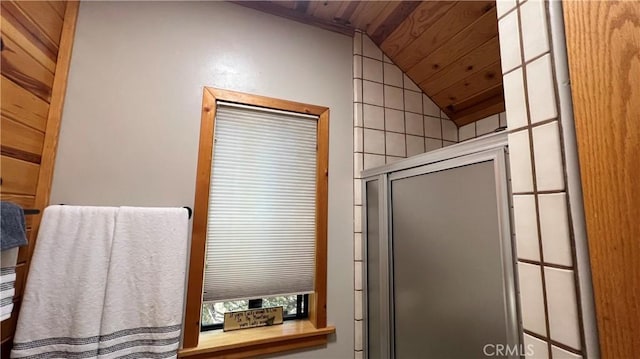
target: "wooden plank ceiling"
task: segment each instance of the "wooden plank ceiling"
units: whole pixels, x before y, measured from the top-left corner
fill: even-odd
[[[356,28],[367,33],[372,40],[460,127],[490,115],[504,111],[503,87],[501,74],[497,19],[495,1],[479,1],[240,1],[235,3],[351,36]]]

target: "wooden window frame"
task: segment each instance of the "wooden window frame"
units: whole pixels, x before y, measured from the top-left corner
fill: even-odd
[[[194,206],[192,237],[187,287],[186,309],[183,333],[183,348],[180,352],[180,357],[191,357],[227,355],[257,355],[326,344],[328,335],[335,332],[335,328],[326,326],[327,275],[328,148],[329,108],[208,87],[204,87],[203,96]],[[316,239],[314,292],[309,295],[309,318],[273,327],[264,327],[224,333],[217,331],[200,333],[205,260],[207,217],[209,210],[209,194],[214,145],[215,118],[217,101],[222,101],[271,109],[282,110],[318,116],[317,136],[316,201]]]

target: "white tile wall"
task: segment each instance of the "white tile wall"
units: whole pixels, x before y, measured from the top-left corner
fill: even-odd
[[[541,359],[545,359],[549,358],[548,346],[547,346],[546,342],[527,334],[524,334],[524,349],[526,358]]]
[[[366,103],[375,105],[379,106],[383,106],[384,104],[383,88],[382,84],[374,82],[368,81],[363,81],[363,102]]]
[[[423,104],[424,114],[427,115],[434,117],[442,117],[440,108],[427,96],[423,94]]]
[[[425,152],[427,152],[438,149],[443,147],[443,145],[442,140],[438,139],[429,138],[425,138]]]
[[[356,352],[357,351],[362,351],[363,349],[363,325],[362,321],[357,321],[355,327],[354,343]]]
[[[363,152],[363,128],[359,127],[355,127],[354,130],[354,151],[357,152]]]
[[[457,142],[458,140],[458,129],[454,122],[450,120],[444,120],[443,118],[442,123],[442,138],[445,140],[453,142]]]
[[[378,154],[385,155],[385,132],[378,130],[364,129],[364,152],[374,154]],[[367,167],[366,162],[366,153],[365,156],[365,167]]]
[[[373,81],[378,82],[383,82],[383,69],[382,62],[380,61],[364,57],[362,61],[362,70],[364,79]]]
[[[555,94],[550,55],[546,55],[526,65],[527,79],[527,85],[531,122],[534,123],[546,120],[553,119],[557,117]]]
[[[522,315],[523,328],[541,335],[546,335],[545,313],[542,282],[540,266],[520,262],[518,265],[518,272],[520,287],[520,299]]]
[[[354,264],[354,286],[355,290],[361,290],[363,289],[362,282],[363,273],[362,272],[363,269],[361,261],[355,261]]]
[[[439,108],[394,64],[388,58],[383,57],[382,53],[368,37],[360,32],[356,32],[354,39],[354,183],[354,291],[355,358],[362,358],[363,307],[362,276],[363,257],[362,220],[362,207],[360,171],[394,162],[406,157],[437,149],[458,142],[457,129],[453,122],[446,119]],[[443,142],[443,132],[447,140]]]
[[[363,126],[363,104],[361,103],[354,103],[354,126],[360,127]]]
[[[367,169],[381,166],[385,164],[385,157],[384,155],[372,154],[365,153],[364,156],[364,169]],[[365,137],[366,139],[366,134]]]
[[[442,132],[441,121],[439,117],[424,116],[424,122],[425,136],[432,138],[442,138]]]
[[[516,0],[497,0],[496,2],[497,12],[497,16],[500,17],[512,9],[516,6]]]
[[[424,146],[424,137],[420,136],[407,135],[406,137],[407,147],[407,157],[408,157],[426,152],[425,151]]]
[[[386,108],[384,109],[385,119],[385,129],[388,131],[398,132],[405,133],[405,128],[404,113],[403,111]]]
[[[512,190],[514,193],[523,192],[529,192],[533,191],[533,184],[531,164],[530,154],[529,137],[528,131],[527,129],[508,134],[510,171],[512,183]]]
[[[362,34],[360,33],[356,33],[355,35],[354,33],[353,44],[353,51],[354,55],[357,54],[361,55],[362,53]]]
[[[363,169],[363,154],[361,153],[354,153],[354,178],[361,178],[361,172]]]
[[[363,113],[364,127],[375,129],[379,129],[381,130],[385,129],[385,124],[384,109],[383,107],[365,104],[363,104]]]
[[[580,334],[576,301],[576,294],[574,282],[574,271],[545,267],[545,274],[549,317],[550,335],[551,339],[567,345],[575,349],[581,349]]]
[[[459,127],[459,139],[461,142],[467,140],[467,139],[471,139],[476,137],[476,123],[474,122],[461,127]]]
[[[362,78],[362,57],[354,54],[353,59],[353,66],[354,78]]]
[[[506,112],[495,114],[458,128],[459,142],[494,133],[506,129]]]
[[[405,158],[404,156],[400,157],[401,156],[386,156],[386,163],[389,164],[390,164],[397,161],[401,160]]]
[[[384,106],[387,107],[399,110],[404,110],[403,97],[403,90],[397,87],[384,85],[384,97],[385,101]]]
[[[363,257],[362,256],[363,249],[362,244],[362,234],[360,233],[354,233],[354,260],[359,261],[361,261]]]
[[[564,190],[564,170],[562,160],[562,156],[559,130],[557,120],[553,122],[532,128],[533,138],[533,146],[536,169],[536,176],[537,186],[539,191]]]
[[[354,79],[354,95],[353,93],[354,101],[357,102],[362,102],[362,81],[358,79]]]
[[[422,91],[405,73],[403,76],[404,84],[404,88],[407,89],[421,93]]]
[[[487,134],[492,133],[500,126],[499,121],[499,114],[495,114],[487,117],[476,122],[476,135],[481,136]]]
[[[570,266],[572,265],[572,252],[570,239],[569,220],[567,210],[567,201],[565,193],[556,193],[552,194],[542,194],[538,195],[540,224],[544,261],[548,263]]]
[[[548,34],[545,10],[545,1],[535,0],[533,1],[528,1],[521,6],[520,10],[522,14],[521,21],[523,36],[524,61],[528,61],[536,57],[549,51],[549,38]]]
[[[509,130],[511,130],[525,126],[528,124],[527,119],[527,114],[522,70],[520,68],[503,76],[503,81],[506,113],[507,117],[507,122]]]
[[[534,195],[513,195],[514,224],[516,237],[517,258],[529,260],[540,261],[540,256],[538,234],[538,230],[536,218],[536,208]]]
[[[390,85],[401,87],[403,86],[403,74],[401,70],[394,64],[390,63],[384,63],[384,83]]]
[[[553,359],[580,359],[583,357],[580,355],[578,355],[552,345],[552,349],[551,350]]]
[[[362,217],[361,210],[362,206],[354,206],[354,232],[360,232],[362,229]]]
[[[423,116],[420,114],[405,112],[406,133],[413,135],[424,136],[423,121]]]
[[[365,56],[379,60],[382,60],[382,52],[368,36],[364,35],[362,37],[362,54]]]
[[[387,155],[403,157],[406,157],[406,146],[405,135],[400,133],[386,132],[386,151]]]
[[[422,93],[409,90],[404,90],[405,111],[409,111],[415,113],[422,114]]]
[[[502,71],[506,72],[516,67],[521,65],[520,42],[518,20],[518,12],[513,12],[498,21],[499,33],[504,34],[500,40],[500,50]],[[502,3],[499,0],[497,4]]]
[[[363,314],[362,310],[363,306],[363,295],[362,297],[363,292],[361,291],[355,291],[354,300],[354,315],[356,320],[360,320],[363,318]]]
[[[576,154],[576,148],[564,148],[560,129],[563,119],[559,118],[556,97],[556,82],[552,68],[552,57],[557,61],[566,61],[565,54],[551,54],[547,12],[548,1],[532,0],[514,2],[499,0],[497,4],[500,21],[499,30],[502,58],[506,113],[514,205],[514,223],[519,263],[519,296],[525,330],[536,333],[536,337],[524,334],[525,342],[539,348],[536,353],[526,357],[547,358],[550,353],[553,358],[579,358],[582,350],[580,317],[578,311],[578,297],[575,284],[573,240],[570,235],[572,226],[565,189],[565,170],[562,158],[564,153]],[[520,26],[520,33],[518,38],[516,24],[512,19],[517,19]],[[524,63],[515,58],[516,53],[524,59]],[[567,346],[575,349],[566,351]],[[541,245],[543,253],[538,253]]]
[[[507,127],[506,112],[503,112],[499,114],[500,122],[500,127],[504,127],[505,128]]]

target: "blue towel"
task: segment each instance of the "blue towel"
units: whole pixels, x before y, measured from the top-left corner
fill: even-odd
[[[23,208],[13,203],[1,201],[0,204],[0,250],[10,249],[16,247],[27,245],[25,220]]]

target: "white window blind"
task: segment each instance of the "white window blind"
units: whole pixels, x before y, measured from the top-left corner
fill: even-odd
[[[203,301],[223,301],[312,292],[314,283],[316,212],[316,169],[317,117],[243,106],[232,106],[218,103],[215,124],[215,139],[212,164],[207,234],[207,246],[204,291]]]

